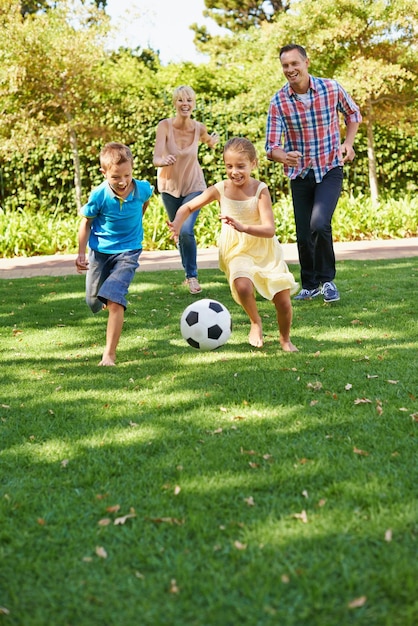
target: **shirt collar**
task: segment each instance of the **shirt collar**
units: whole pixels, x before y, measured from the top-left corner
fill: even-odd
[[[313,91],[317,91],[317,89],[315,79],[313,76],[309,75],[309,86],[307,94],[311,88]],[[301,94],[297,94],[289,84],[288,83],[289,95],[295,97],[296,97]]]

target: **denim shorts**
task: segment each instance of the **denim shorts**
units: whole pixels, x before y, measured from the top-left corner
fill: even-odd
[[[138,260],[142,250],[139,249],[115,254],[106,254],[90,249],[88,258],[89,264],[86,279],[86,301],[93,313],[98,313],[109,300],[127,308],[127,302],[126,297],[129,288],[139,264]]]

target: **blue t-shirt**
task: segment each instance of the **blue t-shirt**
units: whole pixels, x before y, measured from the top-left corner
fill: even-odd
[[[89,219],[93,218],[88,244],[89,248],[103,253],[114,254],[141,248],[143,239],[143,225],[142,220],[143,205],[152,195],[154,188],[148,181],[133,179],[134,189],[126,199],[119,198],[113,191],[106,180],[91,192],[88,202],[82,207],[82,215]]]

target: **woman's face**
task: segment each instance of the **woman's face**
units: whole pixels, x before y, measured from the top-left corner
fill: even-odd
[[[183,91],[178,94],[175,104],[176,113],[183,117],[190,117],[195,107],[195,100],[193,96],[185,91]]]

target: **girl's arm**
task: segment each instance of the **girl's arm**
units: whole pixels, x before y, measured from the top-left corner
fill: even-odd
[[[228,216],[221,216],[221,218],[225,223],[230,225],[236,230],[253,236],[265,238],[272,238],[275,233],[275,229],[274,218],[269,190],[265,187],[262,191],[259,197],[258,206],[260,216],[261,224],[255,225],[245,225]]]
[[[154,149],[153,159],[153,163],[155,167],[162,167],[166,166],[171,165],[176,162],[176,157],[174,155],[170,154],[164,156],[165,147],[167,138],[167,120],[161,120],[157,126],[156,137],[156,141]]]
[[[215,146],[219,141],[219,136],[218,134],[214,132],[209,135],[205,126],[203,123],[200,123],[200,138],[201,142],[206,143],[210,148],[214,148]]]
[[[211,186],[186,204],[182,205],[177,211],[175,218],[172,222],[167,222],[169,228],[174,239],[178,237],[183,223],[189,216],[192,213],[212,202],[220,199],[219,193],[215,187]]]

